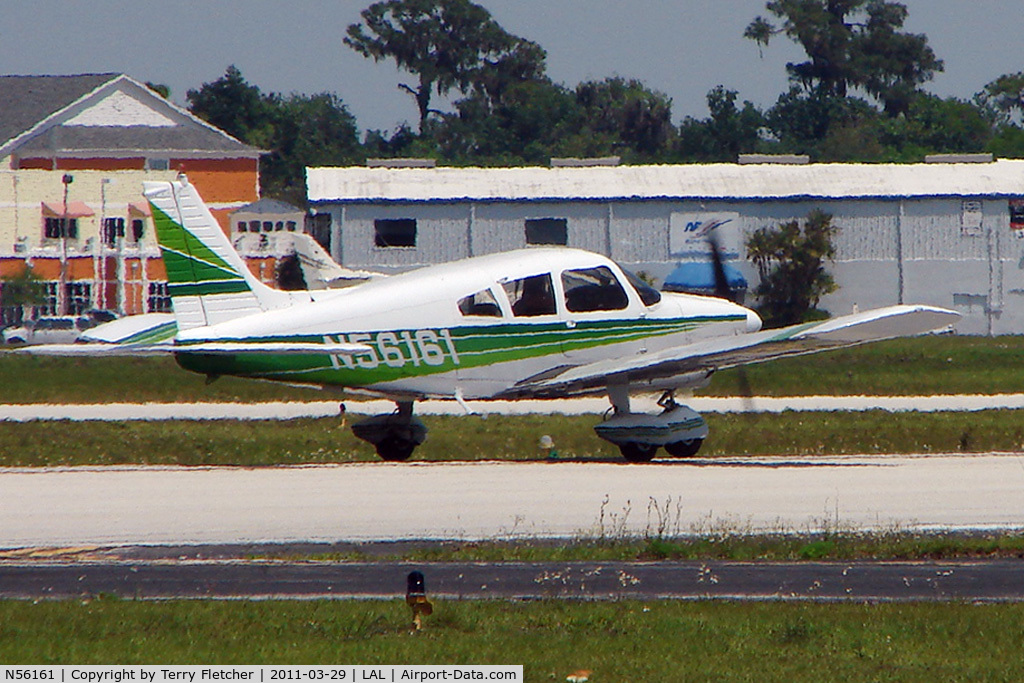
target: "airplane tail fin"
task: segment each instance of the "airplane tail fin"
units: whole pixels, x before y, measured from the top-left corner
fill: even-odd
[[[177,181],[144,181],[144,193],[151,205],[153,218],[167,274],[169,292],[179,331],[214,324],[276,308],[287,306],[292,299],[285,293],[268,287],[253,276],[195,189],[183,175]]]

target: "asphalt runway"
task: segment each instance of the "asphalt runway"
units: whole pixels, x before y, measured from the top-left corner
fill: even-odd
[[[1024,455],[991,453],[959,455],[760,457],[666,460],[640,466],[614,462],[366,463],[285,467],[129,467],[9,468],[0,470],[0,548],[135,545],[393,541],[407,539],[497,540],[535,538],[592,538],[650,534],[725,533],[767,531],[811,532],[833,530],[1024,529]]]
[[[200,598],[213,599],[391,599],[404,597],[407,574],[414,569],[424,573],[428,595],[434,599],[726,599],[859,601],[907,601],[930,600],[1017,601],[1024,599],[1024,575],[1020,561],[1005,560],[989,562],[797,563],[664,562],[488,563],[370,563],[202,562],[0,563],[0,599],[80,599],[105,594],[131,599]]]

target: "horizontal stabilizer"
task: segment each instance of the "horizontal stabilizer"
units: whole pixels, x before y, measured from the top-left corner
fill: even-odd
[[[899,305],[849,315],[818,323],[809,323],[693,343],[649,354],[597,362],[580,366],[566,366],[523,381],[500,396],[506,398],[559,396],[592,393],[614,384],[641,385],[693,373],[757,363],[783,357],[801,355],[900,337],[913,336],[949,329],[960,317],[956,312],[936,307]]]

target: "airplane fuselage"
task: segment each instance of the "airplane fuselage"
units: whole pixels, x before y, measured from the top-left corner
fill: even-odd
[[[317,295],[316,300],[178,334],[178,362],[186,369],[210,375],[230,375],[326,386],[339,386],[389,397],[410,398],[459,396],[468,399],[498,398],[516,383],[556,367],[643,354],[702,339],[749,332],[760,328],[760,321],[751,310],[717,298],[652,292],[603,256],[577,250],[536,248],[476,258],[417,270],[344,290]],[[236,339],[366,344],[367,352],[351,355],[318,354],[281,356],[250,354],[211,356],[184,352],[189,342]],[[530,308],[524,303],[531,287],[541,291],[541,305]]]

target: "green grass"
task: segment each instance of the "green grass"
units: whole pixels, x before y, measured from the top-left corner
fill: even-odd
[[[1024,559],[1024,534],[1010,531],[985,533],[963,532],[911,532],[898,529],[865,532],[828,528],[812,533],[754,533],[735,528],[703,529],[699,522],[693,527],[664,534],[655,529],[631,536],[581,537],[574,539],[529,539],[478,541],[454,541],[393,544],[350,545],[343,550],[319,552],[291,547],[278,551],[264,547],[245,558],[320,562],[389,561],[418,562],[640,562],[659,561],[798,562],[805,561],[838,562],[858,560],[893,561],[936,561],[1002,559]],[[838,527],[831,520],[822,526]]]
[[[748,366],[744,369],[752,394],[768,396],[827,395],[884,395],[981,394],[1018,393],[1024,389],[1024,336],[985,337],[942,335],[888,341],[842,350]],[[699,393],[710,395],[743,395],[737,369],[717,373],[709,388]]]
[[[0,602],[0,663],[235,664],[523,664],[526,681],[560,681],[577,669],[592,670],[590,681],[694,681],[727,680],[776,681],[931,681],[1020,680],[1024,673],[1019,651],[1024,625],[1024,604],[895,604],[735,603],[721,602],[565,602],[435,601],[435,611],[419,634],[410,632],[408,610],[402,601],[230,602],[148,602],[99,599],[90,601]]]
[[[159,464],[256,466],[281,464],[340,463],[378,460],[371,446],[358,440],[339,418],[308,418],[276,421],[176,421],[74,422],[68,421],[0,422],[0,466],[46,466],[100,464]],[[1024,415],[1012,409],[973,412],[889,413],[882,411],[848,412],[786,412],[778,414],[708,414],[711,432],[700,457],[725,457],[741,455],[788,455],[1024,451]],[[528,415],[524,416],[424,416],[430,435],[413,457],[419,461],[544,460],[548,454],[537,446],[541,435],[552,435],[560,460],[621,461],[617,448],[597,438],[592,429],[599,416]]]
[[[973,393],[1017,393],[1024,387],[1024,336],[997,337],[933,336],[889,341],[846,350],[782,360],[747,367],[744,371],[753,394],[766,396],[875,394],[880,395],[908,395]],[[121,358],[113,359],[51,358],[0,354],[0,403],[37,403],[306,400],[330,399],[332,394],[313,390],[228,378],[206,385],[204,377],[180,370],[170,358]],[[701,395],[735,395],[743,393],[738,370],[721,371]]]

